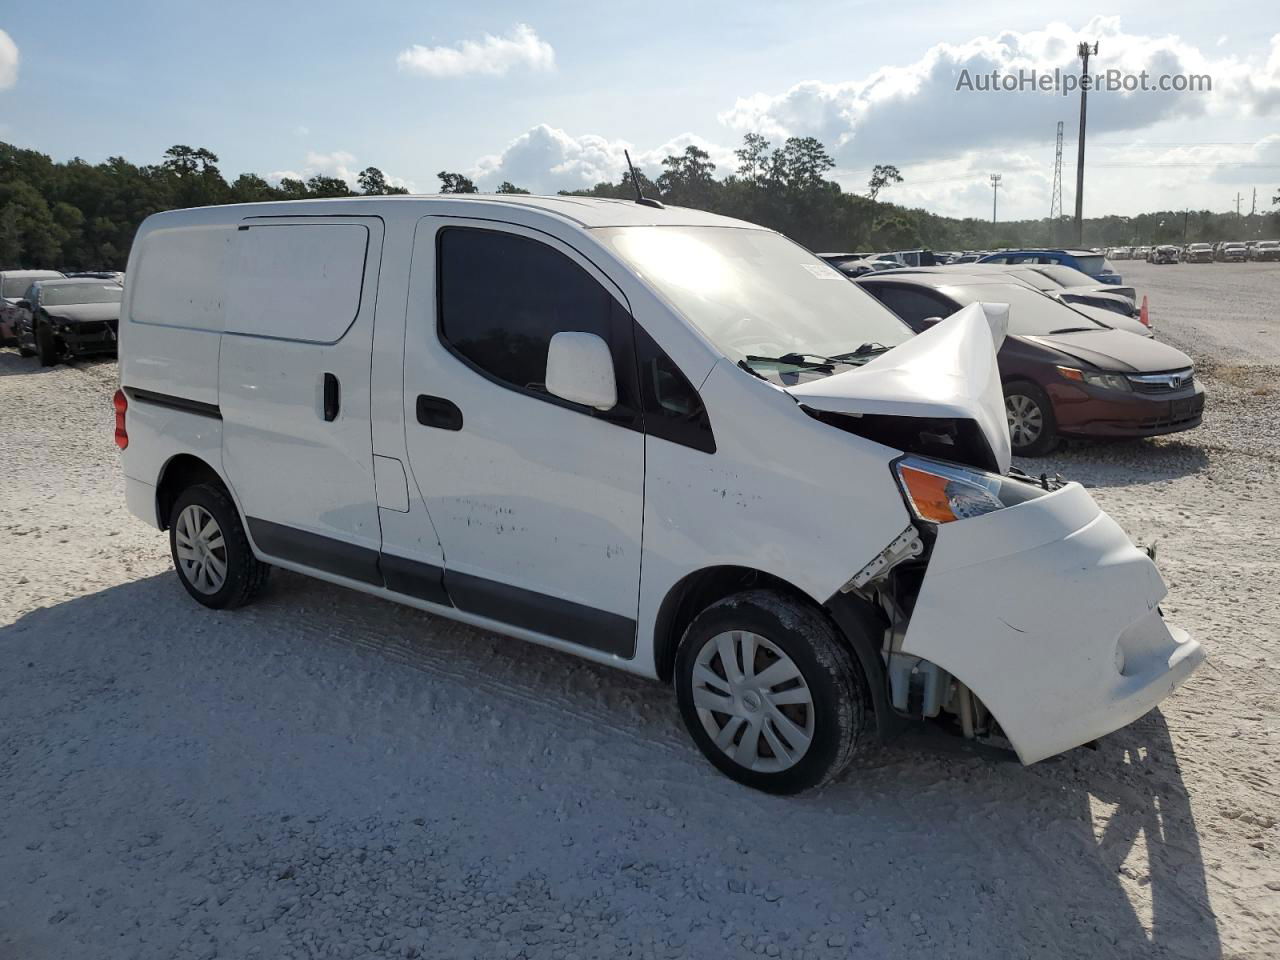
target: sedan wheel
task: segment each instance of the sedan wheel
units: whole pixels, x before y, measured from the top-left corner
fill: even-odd
[[[1017,394],[1006,397],[1005,405],[1012,443],[1015,448],[1027,447],[1036,442],[1041,436],[1044,426],[1044,416],[1039,406],[1029,397]]]
[[[1052,407],[1047,394],[1035,383],[1028,381],[1018,381],[1005,385],[1005,404],[1012,451],[1016,455],[1030,457],[1042,456],[1052,451],[1058,444],[1057,426]]]

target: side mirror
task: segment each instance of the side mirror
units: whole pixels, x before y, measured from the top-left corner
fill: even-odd
[[[581,404],[603,411],[611,410],[618,402],[612,355],[606,342],[597,335],[584,332],[559,332],[552,337],[548,348],[545,386],[549,393],[562,399]]]

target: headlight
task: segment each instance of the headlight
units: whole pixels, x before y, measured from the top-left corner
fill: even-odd
[[[907,456],[895,462],[895,473],[908,506],[917,519],[932,523],[944,523],[980,516],[1036,498],[1046,492],[1043,488],[1027,482],[1005,478],[986,472],[915,456]]]
[[[1131,390],[1131,386],[1127,378],[1120,374],[1093,372],[1058,365],[1057,370],[1065,378],[1100,388],[1127,391]]]

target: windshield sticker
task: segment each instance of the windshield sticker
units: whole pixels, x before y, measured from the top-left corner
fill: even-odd
[[[843,279],[842,275],[831,268],[822,264],[804,263],[800,265],[817,279],[824,280],[828,280]]]

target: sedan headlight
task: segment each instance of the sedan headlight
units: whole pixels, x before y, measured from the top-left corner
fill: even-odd
[[[932,523],[945,523],[980,516],[1039,497],[1048,491],[1031,483],[957,465],[915,456],[905,456],[894,463],[895,472],[908,507],[917,519]]]
[[[1131,384],[1124,375],[1083,370],[1058,365],[1057,370],[1065,378],[1100,388],[1124,391],[1131,391]]]

